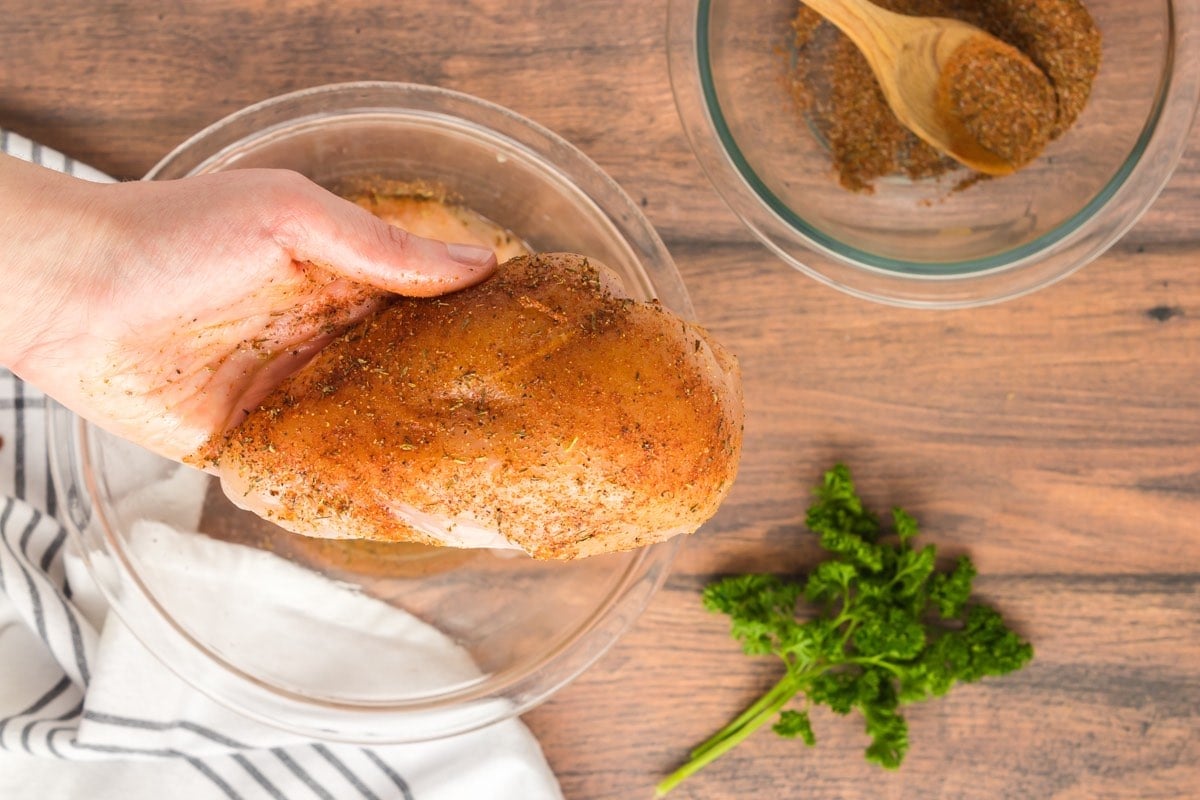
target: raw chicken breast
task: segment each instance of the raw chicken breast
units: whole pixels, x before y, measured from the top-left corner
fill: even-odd
[[[482,284],[447,296],[427,299],[401,298],[342,335],[284,383],[227,436],[218,458],[222,485],[230,500],[296,533],[321,537],[413,542],[460,547],[518,548],[540,558],[572,558],[637,547],[693,531],[713,514],[734,480],[741,448],[743,409],[736,362],[702,330],[657,304],[627,299],[613,273],[581,256],[558,254],[513,258]]]
[[[455,199],[442,187],[421,182],[376,181],[356,182],[341,189],[346,197],[383,220],[416,235],[441,241],[476,245],[492,249],[499,263],[531,252],[520,239]]]

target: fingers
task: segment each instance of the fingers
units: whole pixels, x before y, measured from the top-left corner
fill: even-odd
[[[410,296],[433,296],[470,286],[488,277],[496,267],[496,259],[491,250],[467,244],[445,243],[420,237],[383,222],[366,210],[309,182],[302,205],[292,207],[303,209],[298,213],[286,214],[274,229],[275,239],[299,261],[312,262],[354,281],[373,285],[387,291]]]

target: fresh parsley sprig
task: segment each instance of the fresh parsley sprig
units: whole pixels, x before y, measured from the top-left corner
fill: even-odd
[[[998,611],[970,598],[976,570],[969,557],[961,556],[950,570],[938,570],[935,546],[914,547],[918,523],[900,508],[892,512],[894,536],[882,540],[880,521],[862,505],[847,467],[839,464],[826,473],[806,521],[829,556],[800,583],[765,574],[738,575],[719,580],[704,588],[703,603],[707,609],[730,616],[733,635],[749,655],[777,655],[786,668],[778,683],[730,723],[693,750],[688,761],[657,785],[659,798],[772,720],[776,734],[816,744],[808,710],[824,704],[838,714],[860,710],[870,741],[864,754],[868,760],[891,770],[900,766],[908,749],[908,728],[898,707],[945,694],[955,684],[1013,672],[1032,659],[1032,647],[1007,627]],[[802,598],[822,612],[804,621],[797,620],[797,605]]]

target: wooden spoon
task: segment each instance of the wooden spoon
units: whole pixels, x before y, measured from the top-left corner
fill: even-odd
[[[910,16],[888,11],[866,0],[803,0],[807,5],[841,30],[862,52],[879,82],[887,102],[901,123],[924,141],[970,168],[989,175],[1009,175],[1029,158],[1017,163],[985,147],[954,112],[947,85],[957,71],[954,55],[966,45],[989,52],[992,59],[999,58],[999,66],[1033,70],[1045,83],[1035,95],[1051,99],[1055,96],[1048,79],[1025,54],[968,23],[946,18]],[[1046,142],[1034,143],[1034,155]]]

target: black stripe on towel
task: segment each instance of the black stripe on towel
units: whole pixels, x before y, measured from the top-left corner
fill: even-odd
[[[281,748],[272,748],[270,752],[294,775],[322,800],[336,800],[333,796],[315,781],[312,776]]]
[[[53,747],[52,740],[54,735],[63,730],[77,731],[78,719],[83,706],[82,698],[72,709],[55,717],[35,720],[27,723],[21,734],[21,744],[23,749],[31,754],[35,754],[31,743],[33,730],[38,724],[62,722],[69,720],[74,722],[74,726],[61,726],[52,729],[44,735],[45,745],[57,758],[65,758]]]
[[[38,591],[31,572],[25,567],[28,557],[24,552],[20,555],[14,550],[10,538],[4,534],[5,525],[10,517],[16,502],[13,498],[4,498],[5,502],[4,512],[0,512],[0,537],[6,548],[16,561],[18,568],[25,579],[28,588],[39,635],[46,641],[46,636],[43,607],[43,598]],[[82,634],[74,610],[62,595],[55,592],[54,596],[60,602],[70,633],[72,647],[77,668],[84,687],[90,682],[90,673],[83,645]],[[31,509],[32,515],[30,529],[38,524],[44,516],[35,509]],[[0,589],[4,589],[4,581],[0,577]],[[27,541],[24,532],[21,540]]]
[[[351,785],[361,793],[366,800],[381,800],[378,796],[373,792],[339,759],[324,744],[312,744],[312,748],[337,770]]]
[[[175,758],[180,758],[185,761],[214,783],[230,800],[242,800],[242,796],[226,781],[207,764],[201,759],[173,749],[154,749],[134,748],[111,745],[77,744],[76,747],[97,752],[117,754],[155,756]],[[54,730],[51,735],[60,731],[69,729],[62,728]]]
[[[34,714],[46,707],[64,693],[73,684],[65,674],[57,683],[25,709],[9,717],[0,718],[0,742],[2,742],[5,728],[14,719]]]
[[[32,574],[25,568],[7,535],[0,535],[4,542],[6,548],[16,561],[17,567],[24,578],[29,595],[37,633],[43,641],[47,641],[43,603]],[[39,520],[39,514],[35,510],[27,526],[20,537],[20,542],[25,542]],[[15,501],[10,498],[6,498],[6,513],[0,519],[0,534],[3,534],[4,524],[11,513],[11,509],[15,506]]]
[[[242,800],[241,796],[218,774],[202,760],[193,756],[181,753],[175,753],[211,780],[231,800]]]
[[[60,526],[58,532],[54,538],[43,553],[38,566],[44,571],[48,571],[54,561],[66,539],[66,530]],[[49,495],[53,495],[52,489]]]
[[[36,713],[47,706],[56,699],[73,684],[65,674],[55,685],[24,710],[14,716],[24,716]],[[0,731],[2,731],[4,725],[8,720],[3,718],[0,722]]]
[[[13,385],[13,394],[14,430],[13,434],[14,460],[14,493],[17,498],[24,499],[26,479],[25,475],[26,467],[25,440],[26,436],[25,427],[25,408],[24,385],[21,380],[14,380]]]
[[[58,508],[57,507],[57,493],[50,465],[50,459],[47,457],[45,467],[45,474],[43,478],[46,492],[45,503],[46,512],[52,518],[57,519]],[[43,570],[48,562],[45,556],[43,556]]]
[[[250,761],[246,756],[239,753],[232,756],[233,760],[243,767],[246,771],[269,795],[277,800],[288,800],[273,783],[259,770]]]
[[[69,605],[66,599],[60,595],[59,600],[63,607],[71,634],[73,648],[77,667],[85,689],[90,683],[90,673],[82,641],[82,634],[75,616],[76,612]]]
[[[80,717],[83,709],[84,701],[82,698],[73,708],[65,712],[54,718],[55,721],[75,720]]]
[[[250,746],[208,728],[186,720],[156,721],[121,716],[88,710],[82,714],[83,719],[96,723],[154,731],[176,728],[190,731],[219,744],[233,749],[250,750]],[[273,748],[269,751],[315,794],[324,800],[341,800],[323,787],[297,762],[282,748]],[[324,745],[316,744],[312,749],[329,763],[367,800],[381,800],[359,778]],[[239,756],[238,761],[267,792],[273,792],[274,787],[261,782],[268,780],[249,761]],[[389,775],[403,786],[403,779],[389,771]],[[404,794],[405,798],[411,798],[411,794]]]
[[[29,548],[29,544],[35,530],[40,523],[42,518],[40,513],[35,510],[31,517],[30,522],[22,532],[18,540],[18,548],[28,563],[33,563],[33,559],[30,557]],[[42,639],[45,640],[44,620],[39,619],[39,634]]]
[[[364,748],[362,752],[385,774],[389,777],[402,793],[404,800],[415,800],[411,790],[404,779],[398,774],[377,755],[373,752]]]
[[[89,710],[83,714],[83,719],[93,722],[112,725],[146,730],[159,731],[175,728],[189,731],[214,742],[233,749],[248,749],[247,745],[201,725],[185,720],[155,721],[126,717]]]
[[[0,538],[4,538],[4,532],[15,504],[12,499],[5,498],[5,503],[2,511],[0,511]],[[0,562],[0,592],[7,592],[6,580],[3,568],[2,562]]]
[[[77,733],[77,726],[60,726],[50,730],[46,735],[46,739],[45,743],[48,750],[56,757],[62,760],[67,760],[67,756],[63,755],[58,749],[53,740],[57,734],[64,731],[68,732]]]

